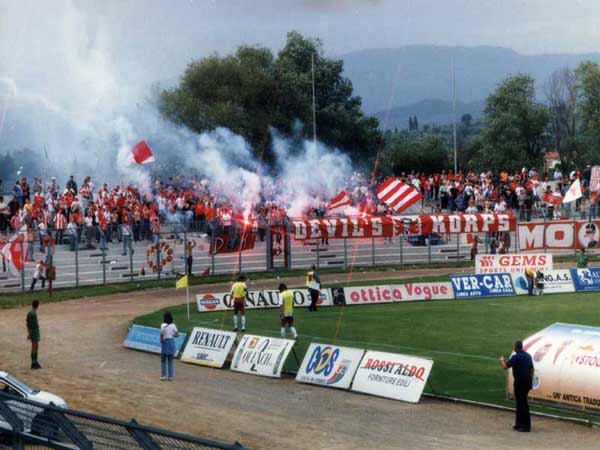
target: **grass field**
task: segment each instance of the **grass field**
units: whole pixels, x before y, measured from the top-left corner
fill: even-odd
[[[558,294],[535,297],[524,296],[480,299],[398,303],[392,304],[322,308],[316,313],[310,313],[304,308],[297,308],[294,314],[299,336],[295,349],[300,362],[310,342],[317,341],[361,348],[425,356],[434,359],[434,365],[426,392],[505,406],[513,406],[505,398],[505,375],[498,363],[499,354],[510,354],[512,343],[516,338],[524,338],[555,322],[573,323],[596,326],[600,325],[600,295],[592,293]],[[230,311],[199,314],[193,304],[191,321],[187,321],[185,305],[169,308],[179,329],[188,332],[196,325],[229,330],[233,327]],[[247,311],[247,332],[257,334],[279,336],[278,309]],[[135,319],[134,323],[156,327],[161,324],[163,310]],[[286,363],[286,370],[295,371],[298,366],[292,355]],[[448,277],[434,277],[438,280]]]

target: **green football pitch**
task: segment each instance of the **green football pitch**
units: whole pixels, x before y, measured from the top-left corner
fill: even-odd
[[[539,297],[520,296],[477,299],[428,301],[373,305],[321,308],[314,314],[304,308],[295,308],[294,318],[299,337],[295,350],[297,358],[301,361],[309,344],[313,342],[329,343],[351,347],[423,356],[433,359],[434,363],[426,392],[457,398],[506,406],[513,406],[505,398],[506,377],[498,362],[499,354],[510,355],[513,340],[526,337],[556,322],[600,326],[600,293],[547,294]],[[169,308],[180,331],[189,332],[195,326],[232,330],[232,312],[198,313],[194,304],[190,304],[191,319],[188,323],[185,304]],[[247,333],[279,337],[279,313],[277,309],[247,310]],[[157,327],[161,325],[163,310],[134,319],[135,324]],[[299,366],[292,354],[285,364],[286,371],[295,372]],[[360,285],[391,283],[381,280],[371,283],[362,281]]]

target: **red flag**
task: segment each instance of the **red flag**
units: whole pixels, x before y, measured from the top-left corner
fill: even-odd
[[[2,249],[1,254],[9,264],[9,269],[14,269],[14,271],[19,272],[23,269],[23,265],[28,259],[27,257],[28,253],[27,248],[28,244],[22,234],[15,234]]]
[[[411,186],[403,183],[397,179],[393,178],[390,178],[377,187],[377,195],[380,201],[391,207],[396,213],[400,213],[408,208],[422,199],[422,195],[418,190]]]
[[[140,141],[132,148],[132,152],[133,158],[137,164],[145,164],[150,163],[155,161],[153,154],[150,148],[145,141]]]
[[[327,210],[330,212],[338,212],[335,210],[343,210],[347,206],[351,204],[351,199],[345,191],[343,191],[328,201]]]

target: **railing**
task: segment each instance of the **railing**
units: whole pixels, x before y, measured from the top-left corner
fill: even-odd
[[[132,228],[131,235],[125,237],[118,227],[105,234],[97,227],[81,228],[71,236],[51,230],[50,234],[57,240],[54,250],[43,247],[44,233],[35,230],[31,241],[21,246],[29,253],[22,272],[10,271],[10,265],[0,256],[0,293],[30,290],[37,263],[41,260],[56,269],[52,287],[74,287],[122,282],[169,279],[189,272],[197,276],[262,272],[281,269],[291,270],[308,268],[313,264],[320,268],[348,268],[383,265],[399,266],[421,264],[462,262],[470,260],[474,234],[415,235],[405,234],[391,238],[340,239],[297,241],[293,239],[289,225],[269,226],[263,223],[244,228],[234,225],[226,228],[213,222],[180,222],[162,225],[161,233],[151,234],[148,229]],[[491,253],[493,242],[502,243],[506,252],[519,253],[519,231],[500,234],[476,233],[480,241],[478,248],[479,253]],[[556,223],[553,212],[542,209],[515,213],[519,223],[541,224]],[[595,208],[581,212],[572,208],[567,220],[573,223],[574,235],[578,220],[595,220]],[[574,255],[576,247],[558,251],[545,240],[539,251]],[[255,243],[252,248],[239,251],[242,241]],[[188,244],[192,245],[191,260],[186,255]],[[34,289],[41,289],[42,279],[35,282]]]
[[[0,448],[13,449],[40,448],[68,450],[104,450],[175,450],[207,450],[212,449],[235,450],[243,450],[246,448],[238,443],[231,445],[142,425],[135,421],[127,422],[67,409],[44,405],[17,397],[0,391]]]

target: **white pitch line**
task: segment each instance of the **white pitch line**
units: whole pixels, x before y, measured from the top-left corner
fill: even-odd
[[[100,369],[102,369],[106,363],[106,361],[102,362],[100,365]]]

